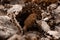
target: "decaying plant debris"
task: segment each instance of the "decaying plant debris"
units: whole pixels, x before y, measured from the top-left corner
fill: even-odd
[[[0,0],[0,40],[60,40],[60,0]]]

